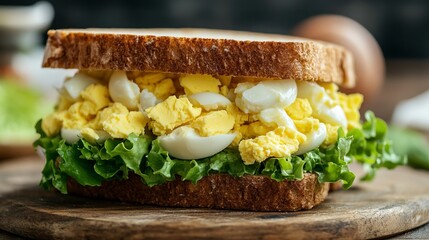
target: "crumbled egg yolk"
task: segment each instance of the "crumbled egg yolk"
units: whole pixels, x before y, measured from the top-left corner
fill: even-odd
[[[62,127],[68,129],[80,129],[84,127],[89,121],[93,119],[99,110],[109,105],[110,101],[107,87],[103,85],[99,84],[92,84],[82,91],[80,95],[82,100],[78,101],[74,103],[66,110],[56,112],[51,116],[49,116],[42,121],[42,129],[50,136],[59,132]]]
[[[82,106],[83,106],[83,102],[76,102],[67,110],[63,116],[62,121],[62,127],[68,129],[79,129],[86,125],[89,121],[91,117],[88,113],[89,112],[81,112]]]
[[[81,129],[81,133],[82,137],[92,143],[97,141],[100,137],[93,128],[85,127]]]
[[[290,118],[297,120],[301,120],[305,118],[310,117],[312,114],[312,109],[310,104],[308,100],[303,98],[297,98],[292,104],[285,108],[286,111]]]
[[[321,144],[324,146],[328,146],[336,143],[338,136],[338,128],[339,130],[340,126],[335,126],[330,124],[326,124],[325,122],[327,133],[326,137],[323,143]]]
[[[327,93],[332,99],[337,100],[337,96],[336,92],[337,93],[339,88],[338,87],[335,83],[319,83],[319,85],[323,87]]]
[[[142,76],[139,76],[135,78],[134,82],[138,85],[140,89],[147,89],[152,92],[153,92],[157,83],[166,78],[167,78],[165,74],[161,73],[149,73]]]
[[[229,93],[229,86],[231,82],[232,78],[231,76],[219,76],[219,79],[222,85],[220,88],[220,93],[225,96],[228,97]]]
[[[293,153],[297,151],[300,143],[303,143],[306,139],[305,135],[287,127],[280,127],[272,131],[269,132],[265,135],[259,136],[255,138],[251,139],[243,140],[239,143],[239,149],[241,157],[245,164],[252,164],[255,162],[261,162],[265,160],[270,157],[280,157],[289,156]]]
[[[62,121],[65,111],[61,111],[59,112],[55,112],[45,117],[42,122],[41,125],[42,130],[48,135],[46,136],[53,136],[59,133],[61,129],[62,125]]]
[[[42,125],[42,129],[49,135],[58,133],[62,127],[68,129],[79,129],[84,127],[89,121],[93,119],[99,110],[109,105],[110,101],[107,87],[103,85],[99,84],[94,84],[89,86],[80,94],[81,100],[74,103],[67,109],[60,111],[55,112],[53,116],[49,116],[43,120]]]
[[[221,84],[219,80],[209,75],[206,75],[194,74],[192,75],[186,75],[182,76],[179,78],[180,84],[184,89],[186,95],[191,95],[196,93],[205,92],[210,92],[219,93],[219,87]]]
[[[300,120],[294,120],[294,123],[298,131],[304,134],[307,134],[317,130],[319,127],[319,123],[320,123],[318,119],[312,117],[308,117]]]
[[[95,130],[105,130],[111,137],[118,138],[126,138],[130,133],[143,134],[145,126],[149,120],[141,112],[135,111],[129,111],[126,107],[119,103],[111,104],[107,87],[101,84],[94,84],[89,86],[80,94],[81,100],[77,101],[67,108],[63,105],[65,109],[54,113],[43,119],[42,124],[42,129],[50,136],[58,134],[62,128],[69,129],[80,129],[83,137],[90,141],[97,140],[99,137]]]
[[[76,101],[74,101],[65,95],[64,94],[60,94],[58,104],[56,106],[56,111],[61,111],[66,110]]]
[[[174,96],[170,96],[164,101],[158,104],[153,107],[146,109],[146,113],[151,120],[149,123],[149,126],[155,135],[162,135],[170,132],[177,127],[193,120],[201,114],[202,109],[198,107],[194,107],[191,103],[186,97],[178,98]]]
[[[303,98],[297,98],[294,103],[290,105],[285,109],[288,114],[293,120],[296,127],[298,131],[304,134],[307,134],[318,129],[320,121],[317,119],[313,117],[311,117],[312,113],[312,109],[310,104],[308,100]]]
[[[240,129],[243,125],[248,122],[249,120],[249,115],[241,111],[236,105],[232,104],[231,104],[227,106],[226,110],[230,115],[234,117],[235,121],[234,122],[233,132],[237,132],[237,134],[232,144],[233,147],[236,147],[243,138],[243,132],[245,132],[245,130],[244,129]]]
[[[101,129],[105,131],[114,138],[126,138],[129,134],[134,133],[139,135],[144,133],[144,128],[148,122],[148,118],[139,111],[130,111],[123,105],[119,103],[114,103],[114,104],[106,108],[99,112],[97,116],[91,124],[94,129]]]
[[[202,136],[209,136],[219,134],[223,134],[227,133],[232,129],[234,125],[234,121],[235,121],[233,116],[228,114],[226,110],[220,110],[218,111],[212,111],[200,116],[193,121],[190,125]]]
[[[157,83],[153,92],[156,97],[163,100],[167,98],[177,92],[176,91],[176,90],[172,79],[168,78],[161,81],[158,84]]]
[[[226,111],[235,118],[235,122],[236,126],[238,126],[248,121],[249,121],[249,115],[243,112],[236,106],[232,104],[231,104],[227,106]]]
[[[241,133],[243,138],[247,139],[252,138],[254,138],[258,136],[264,135],[271,131],[275,129],[274,127],[268,126],[264,124],[260,121],[256,121],[246,125],[241,125],[239,128],[240,133]]]
[[[89,86],[80,94],[83,100],[81,108],[80,111],[86,116],[92,115],[96,115],[99,110],[109,105],[110,101],[108,88],[106,86],[99,84],[94,84]]]
[[[176,88],[172,79],[167,76],[166,74],[158,73],[150,73],[142,76],[136,77],[134,81],[138,85],[140,89],[146,89],[151,92],[159,99],[165,100],[167,98],[172,95],[176,93]]]
[[[350,130],[354,128],[360,128],[361,126],[360,121],[359,123],[360,117],[359,109],[363,101],[363,96],[360,94],[352,94],[348,95],[341,93],[337,92],[337,94],[340,105],[344,111],[346,117],[348,122],[348,127],[347,125],[348,130]]]
[[[202,137],[207,137],[219,134],[236,133],[236,137],[230,146],[238,148],[243,161],[247,164],[263,161],[271,157],[282,157],[289,156],[298,150],[300,146],[307,139],[306,135],[316,131],[323,122],[326,126],[326,137],[322,145],[327,146],[334,144],[337,140],[339,125],[329,124],[315,117],[309,99],[303,98],[296,98],[290,105],[281,108],[293,122],[292,126],[279,126],[263,122],[257,113],[244,113],[235,103],[227,105],[225,110],[207,108],[203,113],[202,107],[191,103],[188,97],[193,94],[205,92],[219,93],[233,101],[243,92],[234,87],[240,87],[243,91],[256,84],[264,79],[223,76],[216,77],[208,75],[192,74],[176,75],[161,73],[133,73],[133,81],[138,85],[140,89],[150,91],[161,102],[140,112],[132,111],[118,102],[112,103],[107,86],[104,82],[90,85],[82,92],[77,100],[72,100],[65,95],[61,95],[56,112],[43,119],[42,128],[49,137],[59,133],[62,128],[69,129],[78,129],[83,137],[89,141],[94,142],[100,139],[100,131],[114,138],[125,138],[131,133],[144,134],[144,128],[148,125],[153,134],[160,136],[170,133],[179,127],[186,125],[191,127]],[[359,128],[359,108],[363,99],[361,94],[346,95],[338,92],[338,86],[334,84],[319,83],[326,91],[325,96],[311,96],[315,99],[326,97],[326,93],[330,97],[326,103],[327,107],[341,106],[346,117],[348,129]]]

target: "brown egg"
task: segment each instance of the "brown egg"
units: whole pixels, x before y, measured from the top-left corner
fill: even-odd
[[[359,92],[364,94],[366,103],[371,101],[378,94],[382,87],[385,75],[385,64],[383,55],[378,44],[372,35],[361,25],[355,21],[346,17],[335,15],[321,15],[307,19],[295,27],[294,34],[298,36],[320,40],[337,44],[346,48],[351,51],[354,57],[357,81],[356,86],[352,89],[342,89],[346,92]]]

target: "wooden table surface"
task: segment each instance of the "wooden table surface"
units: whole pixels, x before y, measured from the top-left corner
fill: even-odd
[[[325,238],[339,237],[344,238],[362,238],[386,236],[399,233],[422,225],[429,221],[429,181],[429,173],[404,167],[391,171],[381,171],[373,183],[358,184],[348,191],[341,191],[330,194],[323,204],[312,210],[292,213],[267,213],[195,209],[145,207],[69,196],[43,191],[37,188],[37,184],[43,164],[42,160],[32,157],[0,163],[0,228],[19,234],[43,239],[72,238],[77,237],[81,238],[98,239],[108,236],[112,239],[120,238],[125,234],[129,237],[136,237],[151,234],[155,237],[208,237],[207,232],[211,232],[209,236],[218,238],[243,236],[256,238],[301,237],[317,236]],[[428,228],[420,228],[417,232],[399,237],[412,237],[425,236]],[[9,234],[3,233],[4,237],[16,237]],[[163,226],[154,231],[152,230],[158,225]],[[290,235],[292,231],[296,235]]]

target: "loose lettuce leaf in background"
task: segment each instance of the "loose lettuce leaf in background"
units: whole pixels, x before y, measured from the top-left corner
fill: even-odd
[[[402,128],[390,126],[388,135],[390,139],[392,139],[394,151],[401,155],[405,155],[408,156],[408,165],[413,167],[418,168],[429,170],[429,144],[423,135],[411,130]]]
[[[34,132],[34,123],[41,117],[45,115],[52,110],[54,104],[48,104],[44,102],[41,94],[34,90],[19,84],[14,80],[0,79],[0,142],[14,143],[21,142],[27,143],[37,138],[37,136]]]

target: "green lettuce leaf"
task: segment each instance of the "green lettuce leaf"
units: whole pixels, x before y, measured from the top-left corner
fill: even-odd
[[[21,84],[14,79],[5,79],[0,76],[0,142],[7,143],[17,143],[33,141],[37,136],[34,131],[34,123],[41,117],[51,112],[53,108],[53,104],[50,104],[44,100],[42,95],[38,92]]]
[[[148,153],[150,144],[152,140],[147,136],[138,136],[134,134],[130,134],[127,139],[118,140],[116,139],[108,139],[103,144],[91,143],[83,139],[73,144],[66,143],[59,135],[52,137],[47,137],[41,128],[41,120],[36,125],[36,131],[40,134],[40,138],[34,143],[34,147],[40,146],[44,151],[46,158],[46,163],[42,173],[41,187],[47,189],[55,188],[62,193],[67,193],[67,176],[75,179],[79,184],[87,186],[100,186],[102,181],[115,178],[124,179],[128,178],[128,172],[132,171],[139,175],[143,175],[141,166],[145,157]]]
[[[51,137],[47,137],[43,131],[41,127],[41,120],[39,120],[36,125],[36,132],[40,134],[40,138],[33,143],[34,147],[40,146],[43,150],[45,154],[46,162],[44,167],[42,171],[42,178],[39,184],[42,188],[49,190],[55,188],[65,195],[67,192],[67,175],[63,172],[56,166],[56,162],[59,156],[57,149],[59,145],[62,140],[59,136]]]
[[[423,134],[413,130],[409,129],[392,126],[390,126],[388,136],[392,139],[393,143],[394,151],[401,155],[406,155],[408,158],[408,165],[412,167],[417,168],[429,170],[429,143]]]
[[[365,113],[365,121],[362,126],[362,129],[353,129],[347,135],[353,139],[351,144],[349,153],[347,155],[362,165],[366,175],[361,179],[365,181],[371,180],[375,177],[376,171],[381,168],[392,169],[399,165],[404,165],[408,162],[406,156],[397,155],[393,150],[391,141],[386,137],[388,128],[387,124],[381,119],[375,117],[374,113],[369,111]]]
[[[96,161],[84,159],[80,157],[81,154],[77,147],[67,145],[63,139],[59,144],[57,151],[61,159],[59,162],[59,168],[62,172],[76,180],[79,184],[83,185],[92,186],[97,186],[101,185],[103,178],[95,172],[94,167],[94,162]]]
[[[52,137],[47,137],[40,127],[40,122],[35,126],[41,136],[33,145],[45,148],[46,158],[46,165],[42,172],[41,186],[45,188],[55,188],[63,193],[67,193],[66,184],[67,177],[72,177],[82,185],[99,186],[102,181],[113,179],[127,179],[129,170],[141,176],[143,182],[149,186],[154,186],[179,178],[184,181],[190,181],[195,184],[204,177],[210,174],[222,173],[237,177],[248,175],[265,175],[276,181],[293,180],[301,180],[305,173],[317,173],[319,182],[331,182],[342,181],[345,189],[349,188],[353,183],[355,176],[347,167],[353,160],[363,164],[366,171],[365,180],[369,180],[373,178],[377,169],[384,167],[390,169],[405,163],[406,159],[395,154],[392,150],[390,141],[386,139],[387,126],[384,121],[375,117],[373,113],[368,112],[362,129],[352,129],[347,135],[339,128],[337,142],[333,145],[326,147],[319,147],[302,155],[268,159],[263,162],[247,165],[243,162],[237,149],[228,148],[212,156],[203,159],[187,160],[172,158],[167,151],[161,147],[158,139],[153,140],[147,136],[139,136],[132,134],[126,139],[108,139],[103,144],[91,143],[82,139],[74,144],[68,144],[58,136]]]

